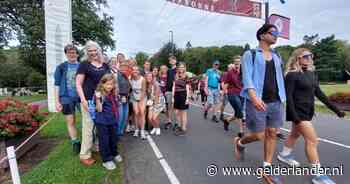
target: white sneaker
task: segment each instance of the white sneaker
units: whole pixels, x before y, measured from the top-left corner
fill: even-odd
[[[161,133],[160,128],[157,128],[156,131],[156,135],[160,135]]]
[[[141,139],[145,140],[146,139],[145,130],[141,130]]]
[[[132,132],[131,131],[131,129],[129,124],[128,124],[125,131],[126,131],[126,133]]]
[[[134,137],[138,137],[139,131],[140,130],[136,129],[133,135]]]
[[[117,155],[114,159],[116,163],[122,162],[123,160],[121,156],[122,155]]]
[[[130,127],[130,131],[135,131],[136,129],[135,125],[131,125]]]
[[[156,133],[157,129],[158,128],[153,128],[150,133],[152,135]]]
[[[290,166],[291,167],[295,166],[296,167],[300,167],[300,163],[294,159],[294,156],[290,153],[289,155],[283,156],[280,152],[277,156],[277,159],[282,162]]]
[[[116,169],[116,167],[114,163],[115,162],[109,161],[107,162],[105,162],[102,164],[103,166],[104,167],[108,170],[112,170]]]

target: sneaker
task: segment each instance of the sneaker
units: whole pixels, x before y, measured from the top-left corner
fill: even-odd
[[[155,133],[158,137],[161,133],[161,132],[160,128],[157,128]]]
[[[212,121],[216,123],[219,123],[219,121],[215,115],[212,116]]]
[[[204,112],[204,119],[207,119],[208,111],[206,109]]]
[[[312,183],[315,184],[337,184],[327,176],[326,175],[322,175],[320,176],[316,176],[312,179]]]
[[[110,161],[102,163],[103,167],[104,167],[108,170],[112,170],[116,169],[116,165],[113,163],[115,162]]]
[[[134,132],[133,136],[136,137],[138,137],[139,133],[139,130],[137,128]]]
[[[127,133],[131,132],[131,128],[129,124],[128,124],[125,131]]]
[[[240,139],[239,137],[235,137],[234,140],[234,148],[235,148],[234,150],[235,156],[237,160],[244,160],[244,149],[245,149],[244,147],[239,145],[238,142]]]
[[[150,133],[152,135],[156,133],[156,128],[153,128]]]
[[[166,123],[164,128],[166,129],[164,130],[167,130],[171,128],[172,127],[172,123],[170,121]]]
[[[263,173],[262,176],[262,177],[265,181],[267,184],[283,184],[283,183],[279,176],[273,175],[268,175]]]
[[[228,131],[229,123],[228,121],[224,119],[223,121],[224,123],[224,130],[227,131]]]
[[[81,147],[81,143],[80,142],[76,142],[72,144],[74,154],[79,154],[80,152]]]
[[[176,137],[177,136],[184,136],[186,133],[186,131],[185,131],[180,128],[175,132]]]
[[[146,135],[144,130],[141,130],[141,139],[144,140],[146,139]]]
[[[178,128],[179,127],[177,123],[175,123],[173,127],[173,131],[176,131]]]
[[[122,155],[116,155],[118,156],[114,157],[114,161],[117,163],[124,161],[123,160],[121,156]]]
[[[282,162],[290,166],[291,167],[296,166],[294,167],[299,167],[300,165],[300,163],[293,158],[295,157],[291,154],[284,156],[283,157],[281,153],[280,152],[277,156],[277,159]]]
[[[286,139],[284,134],[280,133],[276,133],[278,134],[276,135],[279,139],[284,140]]]

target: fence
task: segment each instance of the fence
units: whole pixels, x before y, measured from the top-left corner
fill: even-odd
[[[46,86],[38,86],[34,87],[24,87],[10,88],[11,87],[4,88],[0,88],[0,96],[29,96],[37,94],[46,94],[47,89]]]

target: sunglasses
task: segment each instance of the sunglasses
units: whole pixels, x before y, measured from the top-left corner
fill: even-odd
[[[302,56],[299,57],[302,58],[306,60],[312,60],[314,56],[312,55],[314,54],[309,53],[311,54],[306,54]]]
[[[269,34],[274,37],[277,37],[281,34],[277,31],[272,31],[270,32],[266,32]]]

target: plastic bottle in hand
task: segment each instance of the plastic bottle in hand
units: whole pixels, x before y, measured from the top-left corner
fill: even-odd
[[[88,110],[90,114],[92,120],[94,120],[96,117],[96,107],[95,103],[91,100],[88,100]]]

